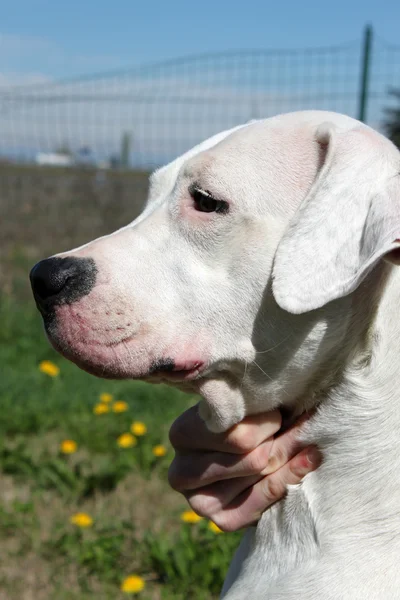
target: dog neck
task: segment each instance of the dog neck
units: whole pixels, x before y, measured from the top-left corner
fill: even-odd
[[[236,598],[235,590],[246,589],[253,592],[252,597],[270,598],[265,593],[273,589],[274,583],[282,576],[290,582],[290,574],[310,561],[314,564],[320,560],[327,547],[353,564],[355,559],[371,565],[371,577],[381,560],[380,555],[398,557],[400,533],[400,397],[400,319],[396,318],[400,288],[400,274],[390,272],[384,287],[376,288],[376,308],[356,351],[352,352],[338,382],[322,395],[315,413],[305,427],[303,438],[305,443],[318,445],[323,455],[323,462],[317,470],[307,475],[300,485],[290,486],[286,497],[264,513],[257,528],[249,531],[232,565],[224,591],[229,590],[234,572],[240,573],[233,588],[232,599]]]

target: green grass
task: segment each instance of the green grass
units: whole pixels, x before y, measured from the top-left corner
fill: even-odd
[[[0,540],[2,551],[0,566],[0,596],[6,600],[53,600],[117,599],[126,595],[119,591],[122,579],[133,573],[145,578],[146,586],[139,596],[144,599],[209,599],[217,596],[238,538],[236,534],[214,534],[205,520],[193,525],[180,522],[180,513],[187,508],[184,499],[169,489],[166,476],[173,450],[168,446],[168,429],[175,417],[197,400],[164,386],[152,386],[139,382],[113,382],[99,380],[85,373],[55,353],[46,340],[39,316],[31,302],[4,295],[0,299],[0,479]],[[115,399],[128,402],[127,412],[95,415],[93,409],[103,392],[110,392]],[[148,431],[133,448],[119,448],[117,437],[128,430],[133,420],[145,422]],[[94,519],[93,526],[83,530],[69,522],[75,512],[86,512]],[[54,378],[40,372],[38,366],[42,360],[50,360],[60,367],[60,374]],[[78,451],[68,456],[60,453],[60,444],[65,438],[77,442]],[[151,449],[157,444],[164,444],[168,450],[166,457],[155,457]]]

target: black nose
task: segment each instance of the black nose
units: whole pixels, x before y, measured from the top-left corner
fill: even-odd
[[[43,314],[47,314],[51,312],[54,306],[65,303],[73,303],[90,292],[95,283],[97,270],[94,260],[90,258],[86,258],[67,257],[65,258],[50,258],[41,261],[34,266],[30,273],[31,284],[35,300],[39,309]]]

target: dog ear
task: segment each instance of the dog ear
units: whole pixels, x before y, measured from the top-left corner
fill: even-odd
[[[294,216],[277,248],[273,271],[273,293],[278,304],[287,311],[298,314],[318,308],[333,300],[351,294],[382,257],[399,265],[400,245],[400,154],[383,136],[362,125],[354,129],[346,131],[337,129],[334,125],[327,123],[317,129],[316,140],[320,147],[323,164],[311,189]]]

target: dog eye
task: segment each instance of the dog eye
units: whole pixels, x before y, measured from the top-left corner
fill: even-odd
[[[228,203],[224,201],[218,200],[212,197],[210,193],[206,191],[196,187],[192,187],[190,190],[191,197],[193,198],[195,205],[195,209],[201,212],[214,212],[223,214],[228,212],[229,207]]]

